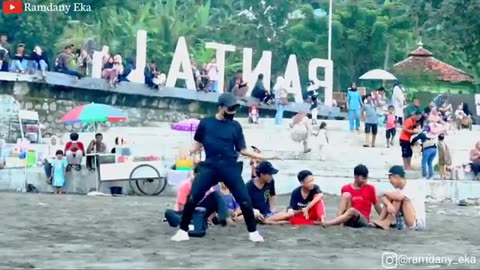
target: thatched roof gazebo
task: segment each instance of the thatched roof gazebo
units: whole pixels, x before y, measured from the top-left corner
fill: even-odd
[[[460,69],[439,60],[434,57],[433,53],[423,47],[423,42],[418,42],[418,48],[409,53],[408,58],[405,59],[395,64],[394,65],[391,70],[396,76],[399,76],[404,84],[412,84],[416,88],[427,88],[431,92],[441,92],[446,89],[456,91],[468,91],[473,88],[473,77]],[[428,90],[426,89],[418,89],[421,90]],[[417,81],[414,83],[411,81]]]

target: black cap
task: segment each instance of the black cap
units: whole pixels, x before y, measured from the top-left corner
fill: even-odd
[[[233,94],[229,93],[224,93],[220,95],[218,99],[218,105],[228,107],[239,106],[237,99]]]
[[[404,168],[402,166],[396,165],[391,167],[388,174],[389,176],[396,175],[401,177],[404,178],[406,174]]]
[[[263,174],[274,175],[278,173],[279,171],[278,169],[274,168],[272,164],[268,161],[262,161],[257,165],[256,170],[258,174]]]

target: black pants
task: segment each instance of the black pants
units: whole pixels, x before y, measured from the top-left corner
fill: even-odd
[[[474,174],[474,176],[478,176],[476,175],[480,174],[480,164],[478,163],[472,163],[470,164],[471,168],[471,169]]]
[[[402,158],[409,159],[407,158],[412,158],[413,154],[413,150],[412,150],[410,141],[399,140],[400,145],[402,154]]]
[[[218,215],[218,220],[226,221],[229,215],[228,209],[222,197],[218,191],[214,191],[216,192],[211,193],[200,202],[197,206],[202,207],[206,209],[205,217],[207,218],[211,215],[216,212]],[[182,218],[183,211],[176,211],[171,209],[167,209],[165,213],[165,218],[171,227],[175,227],[179,226]]]
[[[188,231],[191,220],[196,207],[203,198],[205,194],[212,186],[217,184],[221,179],[239,204],[241,209],[249,232],[253,232],[256,231],[256,223],[251,202],[242,177],[235,160],[230,161],[222,160],[210,160],[206,159],[206,167],[201,169],[193,181],[191,193],[184,208],[180,228],[185,231]]]
[[[375,124],[365,123],[365,133],[368,134],[372,133],[373,135],[377,135],[378,131],[378,124]]]
[[[387,129],[386,132],[386,139],[388,140],[392,139],[393,140],[396,134],[396,128],[391,128],[393,129]]]
[[[259,99],[260,101],[264,103],[268,103],[269,101],[273,99],[273,96],[267,92],[268,91],[262,90],[257,89],[252,91],[252,97]]]

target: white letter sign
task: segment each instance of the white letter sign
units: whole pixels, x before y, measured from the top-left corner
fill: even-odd
[[[174,87],[178,79],[186,80],[187,89],[196,90],[196,85],[194,79],[186,41],[184,37],[180,37],[178,40],[175,52],[172,61],[168,74],[166,83],[165,85],[169,87]]]
[[[308,73],[308,78],[313,81],[317,85],[323,87],[325,90],[325,99],[324,104],[327,106],[332,106],[333,96],[333,61],[329,60],[321,59],[313,59],[309,62]],[[323,81],[317,78],[317,68],[323,68],[325,76]]]
[[[253,61],[252,56],[253,58],[253,50],[250,48],[243,48],[243,80],[248,84],[249,88],[248,95],[250,94],[255,84],[259,74],[264,74],[264,85],[266,90],[270,90],[271,86],[270,84],[271,78],[271,73],[272,51],[263,51],[262,55],[255,68],[252,69]]]
[[[147,32],[144,30],[141,30],[137,31],[137,46],[136,61],[135,70],[131,71],[132,75],[128,77],[131,82],[141,83],[145,83],[145,79],[144,72],[146,64],[147,52],[146,50],[147,46]]]

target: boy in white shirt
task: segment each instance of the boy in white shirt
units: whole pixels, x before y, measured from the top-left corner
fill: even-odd
[[[395,191],[385,193],[381,198],[381,200],[384,205],[382,212],[378,220],[373,221],[373,225],[380,229],[388,230],[392,225],[398,222],[402,224],[396,224],[397,228],[401,229],[418,230],[425,230],[426,225],[425,195],[422,191],[413,181],[407,181],[405,178],[405,171],[402,166],[392,166],[389,171],[389,178],[390,182],[395,189]]]

